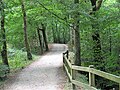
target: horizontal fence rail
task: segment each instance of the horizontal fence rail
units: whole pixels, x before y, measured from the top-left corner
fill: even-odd
[[[99,76],[115,82],[119,84],[119,90],[120,90],[120,76],[118,76],[108,73],[98,70],[94,69],[93,65],[88,66],[90,67],[85,67],[73,65],[71,64],[69,59],[68,58],[68,50],[64,53],[63,54],[63,65],[64,67],[70,82],[72,83],[73,89],[74,90],[75,89],[75,85],[78,86],[80,86],[84,88],[88,88],[90,90],[97,90],[95,87],[95,75],[98,75]],[[89,85],[75,80],[74,77],[75,79],[75,71],[79,71],[88,72],[89,74]]]

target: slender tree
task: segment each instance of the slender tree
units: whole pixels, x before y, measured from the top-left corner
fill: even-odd
[[[94,44],[93,48],[94,52],[94,60],[96,63],[95,67],[96,66],[98,66],[99,63],[102,63],[102,59],[101,48],[101,43],[99,31],[99,23],[97,22],[93,22],[92,27],[93,31],[93,35],[92,36]],[[91,0],[92,8],[93,6],[91,13],[90,11],[90,15],[94,15],[92,16],[96,17],[95,12],[99,10],[101,6],[103,0],[97,0],[99,1],[95,0]],[[102,69],[104,67],[98,67],[98,68]]]
[[[44,24],[40,24],[42,25],[42,30],[44,41],[46,49],[47,52],[49,50],[48,45],[46,33],[46,26],[45,28]]]
[[[3,42],[1,54],[3,63],[9,67],[8,59],[7,54],[7,46],[6,37],[5,24],[5,16],[4,5],[3,0],[0,0],[0,4],[1,8],[0,6],[1,16],[1,27],[2,41]]]
[[[52,29],[53,39],[54,44],[56,42],[56,38],[54,26],[54,19],[52,15],[51,14],[52,18],[52,25],[51,23],[52,27],[51,25]]]
[[[40,53],[42,56],[43,52],[43,48],[41,36],[39,26],[37,29],[38,36],[40,47]]]
[[[75,20],[74,25],[74,30],[75,34],[74,32],[75,36],[75,64],[77,65],[81,65],[81,61],[80,52],[80,32],[79,28],[80,30],[79,23],[79,11],[76,11],[75,15],[74,16],[74,22]],[[79,0],[74,0],[74,3],[77,10],[79,7]]]
[[[24,40],[27,53],[27,56],[28,60],[32,60],[32,56],[30,48],[28,41],[27,32],[27,17],[25,8],[23,0],[20,0],[21,4],[22,11],[23,15],[24,27]]]

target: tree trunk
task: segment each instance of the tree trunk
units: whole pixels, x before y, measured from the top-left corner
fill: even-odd
[[[109,47],[110,57],[112,53],[112,40],[111,29],[109,27]]]
[[[5,25],[5,19],[4,6],[3,1],[2,0],[0,1],[1,7],[0,6],[1,10],[1,30],[2,38],[2,42],[3,44],[1,53],[3,64],[7,65],[9,67],[8,59],[7,54],[7,45],[6,38]]]
[[[102,70],[103,70],[103,67],[98,67],[102,65],[98,65],[98,64],[102,64],[102,56],[101,47],[101,43],[99,31],[99,23],[93,23],[92,26],[93,32],[94,30],[92,37],[94,44],[93,48],[94,54],[94,61],[96,62],[95,67],[97,67]],[[99,1],[93,0],[91,0],[91,3],[93,7],[92,12],[90,12],[91,15],[95,15],[93,16],[96,17],[95,14],[96,11],[100,9],[101,5],[103,0],[97,0]]]
[[[28,41],[27,32],[27,18],[25,9],[23,0],[19,0],[21,1],[21,6],[23,15],[24,27],[24,40],[27,53],[27,56],[28,60],[32,60],[32,56],[30,48]]]
[[[62,32],[63,38],[63,42],[61,42],[65,44],[66,42],[66,37],[67,39],[66,35],[66,31],[64,27],[63,30],[65,31]]]
[[[40,46],[40,53],[42,56],[43,52],[43,46],[42,48],[43,44],[42,46],[42,41],[39,28],[37,28],[38,37]]]
[[[58,25],[56,20],[56,31],[57,39],[57,43],[60,43],[60,36],[59,33],[60,35],[58,28],[59,30]]]
[[[93,45],[94,55],[94,61],[96,62],[98,62],[94,65],[100,69],[101,68],[102,70],[102,67],[98,67],[100,63],[101,65],[102,61],[100,60],[102,60],[101,49],[101,45],[100,36],[99,32],[95,31],[97,32],[93,32],[92,39],[93,37],[94,47]],[[92,28],[95,29],[95,27]]]
[[[52,29],[53,39],[54,44],[56,42],[56,38],[54,29],[53,26],[55,25],[52,25]]]
[[[118,63],[120,66],[120,39],[119,41],[120,37],[120,30],[118,30],[118,60],[119,58]],[[118,6],[119,12],[119,17],[120,15],[120,6]],[[120,4],[120,0],[116,0],[118,4]]]
[[[74,21],[75,19],[74,26],[74,30],[75,34],[74,32],[75,36],[75,64],[80,66],[81,64],[80,50],[80,33],[79,28],[80,30],[79,25],[79,12],[77,11],[74,16]],[[76,5],[79,4],[79,0],[74,0],[74,2]],[[79,8],[77,5],[76,9]]]
[[[75,32],[73,28],[71,28],[71,44],[72,48],[71,49],[73,53],[74,51],[75,47],[74,49],[75,43]]]
[[[42,31],[45,44],[46,50],[47,51],[49,51],[47,39],[46,34],[46,26],[45,28],[44,24],[42,24]]]

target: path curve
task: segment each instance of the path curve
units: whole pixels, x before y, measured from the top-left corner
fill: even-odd
[[[21,71],[16,77],[17,78],[12,78],[11,83],[7,83],[5,86],[4,90],[65,90],[62,88],[64,88],[66,81],[66,76],[63,70],[63,63],[62,54],[67,48],[67,46],[63,44],[53,44],[50,50],[51,51],[41,57],[38,61],[36,61]]]

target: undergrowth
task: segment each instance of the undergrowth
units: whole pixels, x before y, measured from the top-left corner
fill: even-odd
[[[17,50],[15,51],[11,49],[12,50],[8,50],[10,51],[9,54],[9,61],[10,69],[14,71],[15,70],[22,69],[26,66],[30,64],[32,62],[38,57],[34,55],[33,56],[33,60],[27,60],[26,53],[26,52],[21,51],[23,50]]]
[[[24,68],[30,64],[38,58],[38,56],[34,55],[33,56],[33,60],[27,60],[26,54],[27,53],[21,50],[9,49],[8,50],[8,58],[10,69],[10,73],[13,73]],[[0,69],[1,73],[6,73],[4,71],[5,67],[1,67]],[[0,66],[2,66],[3,65],[2,60],[0,55]],[[3,81],[1,77],[4,75],[0,76],[0,84],[1,82],[2,81]]]

